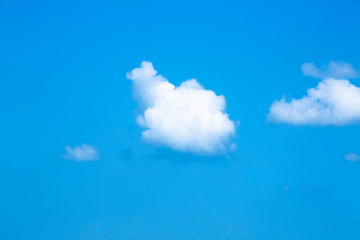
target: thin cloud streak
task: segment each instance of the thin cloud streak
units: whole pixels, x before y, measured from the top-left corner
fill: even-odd
[[[93,146],[85,145],[87,144],[83,144],[80,146],[74,146],[76,147],[66,146],[65,148],[66,154],[65,154],[62,156],[64,159],[78,161],[91,161],[98,160],[99,158],[99,153],[97,149]]]

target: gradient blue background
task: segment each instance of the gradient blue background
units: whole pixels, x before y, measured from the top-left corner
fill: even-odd
[[[311,87],[315,87],[320,80],[302,76],[300,65],[305,62],[314,62],[318,65],[327,64],[330,60],[350,62],[360,69],[360,5],[358,1],[224,1],[98,1],[2,1],[0,5],[0,137],[0,239],[7,240],[150,239],[220,239],[279,240],[283,239],[310,240],[358,240],[360,236],[360,163],[344,161],[344,154],[349,152],[360,153],[359,125],[339,127],[300,127],[268,123],[265,118],[271,103],[285,94],[300,98]],[[140,65],[143,60],[152,61],[158,71],[176,85],[189,78],[196,78],[205,87],[225,96],[230,118],[241,122],[237,132],[237,150],[228,156],[200,157],[176,152],[142,143],[140,139],[141,130],[136,124],[135,114],[136,104],[132,99],[130,81],[125,78],[125,73]],[[92,162],[75,162],[62,159],[65,145],[75,146],[84,143],[97,146],[100,152],[100,160]],[[288,185],[290,192],[281,189]],[[351,82],[359,86],[359,79]]]

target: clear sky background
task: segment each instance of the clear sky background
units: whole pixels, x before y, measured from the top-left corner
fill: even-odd
[[[299,126],[267,122],[270,104],[286,95],[300,99],[308,88],[314,88],[320,80],[302,75],[301,64],[313,61],[317,66],[326,65],[331,61],[345,61],[360,69],[360,4],[356,1],[169,1],[66,1],[3,1],[0,5],[0,207],[0,239],[53,240],[171,239],[188,240],[192,239],[307,240],[356,240],[360,238],[360,162],[344,160],[346,153],[360,154],[359,124],[347,124],[343,126]],[[137,105],[132,95],[130,80],[126,79],[126,73],[139,66],[143,60],[152,62],[156,70],[176,86],[187,79],[196,78],[205,88],[225,96],[230,120],[241,121],[233,140],[238,149],[225,155],[201,156],[176,151],[140,140],[143,129],[136,124]],[[76,147],[82,144],[94,145],[99,153],[97,161],[74,161],[63,157],[66,146]],[[350,79],[352,84],[360,86],[359,79]]]

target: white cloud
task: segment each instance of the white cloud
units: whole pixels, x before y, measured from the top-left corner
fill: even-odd
[[[360,161],[360,156],[354,153],[348,153],[344,155],[345,160],[355,162]]]
[[[320,82],[316,88],[311,88],[307,90],[307,95],[299,99],[292,99],[288,102],[284,97],[279,101],[275,101],[270,108],[270,113],[268,116],[268,120],[275,122],[279,122],[298,125],[310,124],[311,125],[344,125],[360,121],[360,88],[350,83],[349,80],[343,79],[326,78]],[[336,69],[343,69],[332,62],[331,62],[325,75],[337,72],[338,76],[340,76],[340,70],[336,72]],[[346,71],[342,72],[344,76]]]
[[[65,147],[66,153],[62,157],[69,160],[82,161],[86,161],[97,160],[99,157],[99,153],[97,149],[93,146],[85,145],[87,144],[83,144],[80,146],[75,146],[73,149],[71,146],[67,146]]]
[[[143,139],[155,143],[167,146],[175,150],[206,154],[223,153],[232,145],[229,141],[230,137],[235,134],[235,124],[229,118],[225,111],[226,104],[224,96],[217,96],[213,91],[204,89],[194,78],[183,82],[180,86],[176,87],[161,75],[157,75],[157,71],[153,67],[152,63],[143,61],[140,68],[133,69],[126,77],[132,81],[134,89],[134,95],[140,106],[141,113],[137,116],[137,121],[139,125],[147,129],[142,134]]]
[[[354,78],[359,76],[358,72],[353,68],[353,65],[348,63],[336,61],[330,61],[329,65],[327,66],[322,66],[319,68],[312,63],[306,63],[302,64],[302,71],[305,76],[310,76],[316,78],[323,78],[321,79],[330,78],[339,79]]]
[[[270,113],[268,119],[275,122],[281,122],[299,125],[305,124],[322,125],[342,125],[352,123],[360,120],[360,88],[353,85],[347,80],[324,79],[316,88],[307,89],[308,95],[300,99],[293,99],[288,102],[284,98],[279,101],[275,101],[270,108]]]

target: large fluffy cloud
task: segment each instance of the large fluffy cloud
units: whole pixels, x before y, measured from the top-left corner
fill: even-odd
[[[152,63],[143,61],[140,68],[133,69],[126,77],[132,81],[134,90],[134,95],[140,106],[140,113],[137,117],[138,124],[147,129],[141,134],[145,140],[167,146],[176,150],[207,154],[224,153],[229,146],[229,139],[235,132],[235,126],[233,121],[231,121],[225,111],[226,104],[224,96],[217,96],[213,91],[204,89],[194,78],[183,82],[180,86],[176,87],[161,75],[157,75],[157,71],[153,67]]]
[[[279,101],[275,101],[270,108],[270,113],[268,116],[268,120],[276,122],[281,122],[298,125],[308,124],[317,125],[343,125],[355,122],[360,121],[360,89],[352,84],[346,79],[335,79],[336,75],[331,78],[327,78],[321,81],[316,88],[311,88],[307,90],[307,95],[299,99],[292,99],[288,101],[284,98]],[[339,72],[337,74],[341,75]]]

